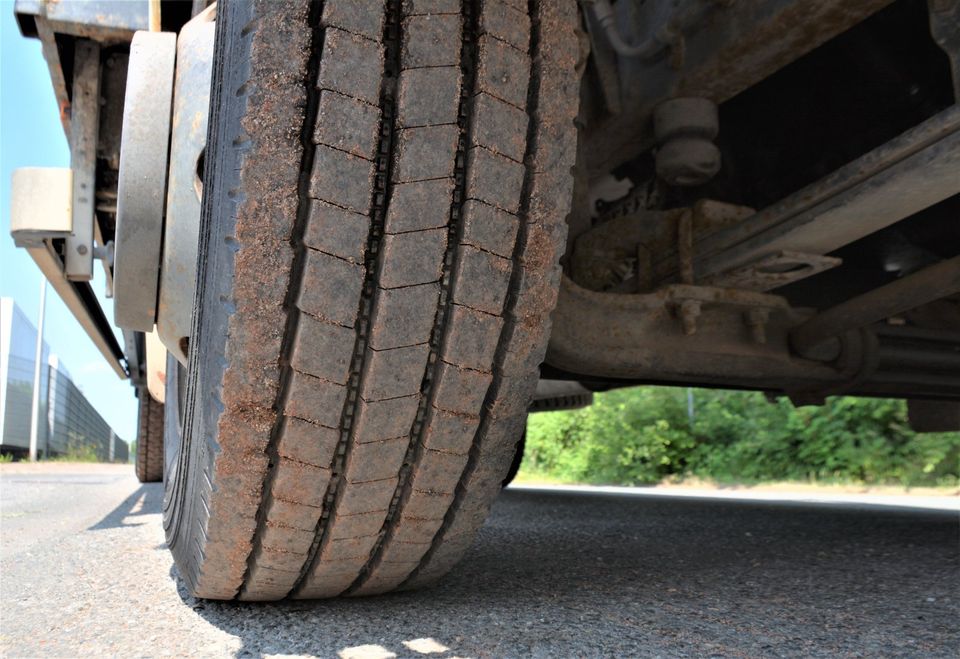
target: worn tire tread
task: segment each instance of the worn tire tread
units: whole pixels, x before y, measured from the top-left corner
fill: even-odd
[[[164,435],[164,405],[154,400],[145,388],[141,388],[139,392],[137,450],[135,473],[141,483],[160,482],[163,478],[164,449],[163,445]]]
[[[546,346],[550,312],[556,299],[575,144],[577,7],[557,11],[550,2],[530,2],[531,16],[499,1],[467,2],[461,12],[428,16],[402,13],[409,3],[326,0],[321,10],[290,0],[285,4],[253,3],[254,20],[241,33],[252,53],[272,42],[257,27],[277,24],[278,11],[294,15],[286,38],[314,43],[286,66],[308,81],[300,106],[275,120],[274,135],[299,118],[300,144],[289,144],[273,188],[281,209],[269,241],[281,252],[272,262],[285,276],[264,281],[249,274],[264,262],[245,230],[245,210],[265,182],[244,177],[253,166],[242,157],[223,176],[236,175],[232,259],[235,275],[227,324],[261,340],[261,356],[225,360],[219,386],[218,443],[198,465],[202,470],[200,503],[171,536],[193,538],[174,549],[192,591],[204,597],[264,600],[374,594],[434,580],[455,562],[471,542],[511,463]],[[249,276],[274,318],[255,318],[236,292]],[[272,69],[254,57],[239,90],[255,92]],[[247,145],[246,158],[271,147],[270,135],[247,134],[232,141]],[[212,531],[225,496],[233,496],[232,521]],[[258,120],[256,104],[249,100],[240,127]],[[418,90],[440,90],[427,108]],[[286,93],[296,98],[292,74]],[[300,162],[296,181],[288,166]],[[552,39],[542,39],[544,20]]]

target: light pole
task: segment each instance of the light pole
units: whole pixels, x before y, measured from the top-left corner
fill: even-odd
[[[43,337],[45,310],[46,278],[41,276],[40,305],[37,327],[37,335],[35,355],[33,388],[29,445],[29,458],[32,462],[37,460],[37,451],[39,423],[40,386],[43,351]]]

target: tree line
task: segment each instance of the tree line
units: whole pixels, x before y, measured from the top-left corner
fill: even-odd
[[[915,433],[908,425],[904,400],[830,397],[823,406],[795,407],[783,397],[771,402],[757,392],[653,387],[638,387],[597,394],[591,407],[573,411],[539,413],[529,416],[522,473],[567,482],[632,485],[657,483],[665,479],[692,477],[726,483],[752,483],[789,480],[920,486],[957,486],[960,482],[960,433]]]

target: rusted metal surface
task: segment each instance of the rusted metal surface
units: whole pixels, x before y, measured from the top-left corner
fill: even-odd
[[[682,57],[663,57],[647,62],[621,57],[617,60],[622,92],[622,110],[617,114],[599,114],[588,117],[584,137],[586,166],[591,174],[606,172],[653,146],[653,134],[650,119],[653,110],[661,101],[678,96],[695,96],[708,98],[719,104],[769,76],[787,64],[848,29],[888,4],[892,0],[864,0],[856,2],[839,2],[835,0],[740,0],[732,3],[714,3],[713,10],[682,31]],[[687,12],[695,0],[676,4],[676,13]]]
[[[791,332],[791,344],[799,354],[807,354],[822,343],[847,332],[872,324],[930,302],[960,292],[960,257],[954,257],[839,304],[816,315]]]
[[[119,167],[123,111],[123,104],[117,100],[123,97],[126,84],[129,53],[113,51],[107,53],[103,59],[101,70],[101,96],[103,102],[100,113],[97,153],[97,177],[95,239],[100,246],[114,239],[117,207],[117,184],[119,176]],[[106,297],[113,298],[113,273],[112,262],[101,260],[105,281]]]
[[[567,371],[590,376],[724,384],[781,389],[837,380],[841,377],[828,365],[791,358],[786,332],[810,314],[789,308],[785,300],[776,296],[691,286],[671,286],[647,295],[599,293],[586,290],[564,276],[556,310],[553,315],[553,330],[547,356],[547,364]],[[757,307],[770,310],[765,343],[755,342],[745,313]],[[678,311],[685,302],[697,302],[700,307],[695,335],[685,335]]]
[[[58,106],[61,124],[68,141],[70,137],[70,118],[71,106],[59,53],[53,30],[44,19],[36,19],[36,33],[41,42],[42,53],[50,73],[51,81]]]
[[[62,57],[69,61],[73,54],[69,51],[70,38],[88,39],[104,45],[110,45],[129,42],[136,30],[148,29],[148,0],[16,0],[14,11],[23,37],[37,37],[41,42],[43,55],[48,67],[65,135],[70,139],[72,85],[68,85],[65,78]],[[56,34],[67,36],[68,49],[62,54]]]
[[[789,251],[779,251],[767,255],[748,265],[704,278],[700,283],[708,285],[755,291],[770,291],[838,266],[842,263],[842,259],[835,257]]]
[[[148,29],[148,0],[17,0],[14,10],[23,26],[28,18],[36,22],[38,30],[41,22],[47,23],[53,32],[91,39],[105,44],[127,42],[131,40],[135,31]]]
[[[667,211],[639,210],[621,213],[620,208],[615,208],[610,219],[606,219],[577,238],[570,264],[571,279],[591,290],[616,290],[622,292],[649,291],[652,285],[679,271],[681,258],[677,251],[678,241],[691,246],[688,262],[693,268],[693,239],[710,235],[727,227],[733,226],[754,214],[753,209],[709,200],[700,200],[690,209],[675,209]],[[689,222],[689,229],[681,240],[681,222]],[[664,255],[669,255],[670,261],[664,261]]]
[[[825,255],[960,192],[960,107],[954,106],[948,109],[809,186],[733,225],[709,235],[698,233],[695,240],[695,267],[699,276],[708,277],[746,266],[779,251]],[[657,252],[656,272],[668,279],[677,272],[675,248]]]
[[[811,317],[813,310],[790,308],[783,297],[695,286],[670,286],[646,295],[601,293],[586,290],[564,276],[553,320],[553,329],[546,361],[552,367],[587,378],[618,378],[638,382],[732,386],[786,392],[801,405],[822,401],[824,396],[845,393],[901,397],[906,390],[916,397],[960,398],[960,370],[945,368],[922,368],[948,351],[948,360],[957,359],[958,334],[876,325],[845,334],[831,357],[803,360],[790,351],[789,331]],[[699,302],[695,334],[686,334],[681,313],[684,302]]]
[[[97,158],[102,161],[101,168],[107,168],[113,174],[119,169],[123,108],[122,97],[125,89],[128,69],[129,53],[112,51],[105,54],[101,74],[101,96],[104,100],[100,114],[100,131],[97,148]],[[101,186],[97,194],[103,196],[103,201],[107,201],[111,196],[109,191]],[[115,208],[105,208],[107,212],[115,212]],[[115,188],[111,199],[116,202]],[[115,183],[115,178],[110,178],[111,182]]]

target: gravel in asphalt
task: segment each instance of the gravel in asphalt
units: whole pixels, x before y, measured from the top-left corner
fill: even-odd
[[[198,601],[185,593],[164,543],[161,521],[162,486],[137,484],[128,466],[89,473],[0,473],[0,653],[4,656],[255,656],[386,657],[757,656],[956,656],[960,645],[960,526],[957,512],[863,505],[800,503],[523,489],[506,491],[463,564],[432,590],[365,599],[257,604]]]

